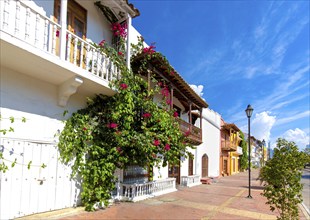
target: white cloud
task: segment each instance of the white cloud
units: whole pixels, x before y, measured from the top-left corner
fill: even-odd
[[[286,131],[283,135],[283,138],[289,141],[293,141],[298,145],[301,150],[305,148],[309,143],[310,141],[310,137],[308,132],[308,134],[304,131],[298,128],[295,128],[295,130],[290,129]]]
[[[255,114],[255,116],[251,124],[251,131],[252,129],[251,135],[253,135],[256,139],[263,140],[263,139],[267,142],[269,141],[270,137],[270,132],[276,120],[276,116],[274,116],[270,115],[270,112],[267,112],[266,111],[259,113]]]
[[[198,95],[202,97],[203,95],[203,91],[202,93],[203,89],[203,85],[197,85],[199,86],[195,85],[190,85],[190,86]]]
[[[292,114],[292,116],[284,118],[282,118],[277,121],[277,125],[286,124],[293,121],[303,118],[307,118],[309,121],[310,110],[308,110],[303,112]]]

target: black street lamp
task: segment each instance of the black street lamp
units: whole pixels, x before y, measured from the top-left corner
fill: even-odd
[[[249,184],[249,192],[247,198],[252,198],[251,193],[251,160],[250,143],[250,119],[252,115],[254,109],[250,106],[252,105],[248,105],[246,110],[245,111],[248,118],[248,166],[249,178],[248,176],[249,180],[248,178]]]
[[[265,140],[263,138],[262,145],[262,156],[263,154],[262,166],[264,166],[264,160],[265,162],[264,158],[265,160],[264,153]]]

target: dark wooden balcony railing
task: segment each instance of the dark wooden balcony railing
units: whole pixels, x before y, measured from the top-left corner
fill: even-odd
[[[194,145],[198,145],[202,143],[202,133],[201,129],[191,124],[186,122],[179,118],[178,117],[179,126],[180,124],[180,129],[187,137],[190,143]]]
[[[237,146],[238,145],[234,144],[228,140],[226,141],[221,141],[221,146],[222,150],[231,151],[235,151],[237,150]]]

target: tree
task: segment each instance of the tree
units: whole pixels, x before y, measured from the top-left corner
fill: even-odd
[[[242,149],[242,155],[240,155],[240,166],[242,171],[246,170],[248,167],[248,148],[247,141],[245,139],[244,135],[242,131],[240,131],[240,136],[242,139],[240,143],[240,145]]]
[[[122,74],[121,78],[113,81],[110,86],[118,92],[112,97],[100,95],[89,101],[87,107],[76,112],[65,122],[65,126],[60,136],[58,145],[62,161],[68,164],[72,164],[73,177],[77,174],[81,177],[82,191],[81,195],[82,201],[88,211],[94,210],[94,205],[97,203],[107,205],[117,180],[114,174],[117,168],[123,169],[130,165],[136,165],[144,167],[150,167],[171,164],[177,164],[180,157],[187,157],[189,153],[187,147],[191,147],[186,143],[187,137],[180,130],[177,118],[178,116],[174,110],[170,108],[168,100],[169,95],[169,90],[167,86],[164,82],[157,82],[154,76],[152,80],[155,87],[150,89],[147,82],[143,78],[129,70],[125,65],[123,57],[110,48],[107,48],[103,43],[97,47],[106,53],[110,54],[113,59],[114,63],[118,64]],[[149,56],[159,55],[148,48],[145,49],[141,48],[140,52],[145,53]],[[162,95],[162,103],[155,103],[153,100],[154,95],[160,92]]]
[[[264,190],[262,195],[266,197],[268,201],[267,202],[270,206],[271,211],[278,210],[280,214],[277,219],[299,219],[298,212],[298,205],[302,200],[302,191],[303,185],[300,183],[303,167],[306,162],[310,160],[310,157],[303,152],[298,151],[298,147],[294,142],[290,142],[284,139],[280,138],[277,141],[277,146],[274,150],[274,154],[273,158],[269,160],[266,164],[260,171],[259,179],[261,180],[264,186]]]

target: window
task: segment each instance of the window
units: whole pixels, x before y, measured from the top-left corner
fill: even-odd
[[[87,12],[83,7],[73,0],[68,0],[67,15],[67,20],[68,30],[74,33],[78,36],[84,39],[86,38],[86,32],[87,16]],[[54,13],[55,17],[57,20],[57,22],[60,22],[60,10],[61,4],[60,0],[55,0],[54,9]]]
[[[148,182],[150,174],[150,170],[148,167],[147,169],[136,165],[130,165],[124,170],[123,181],[125,183],[131,184],[132,183],[141,183]]]

